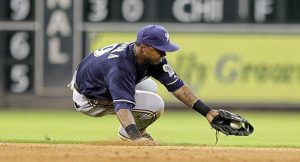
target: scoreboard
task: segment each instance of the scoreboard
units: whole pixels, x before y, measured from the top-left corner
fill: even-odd
[[[227,33],[225,32],[262,33],[268,32],[277,33],[300,33],[299,25],[300,19],[300,1],[296,0],[184,0],[0,0],[0,97],[10,96],[17,97],[23,96],[40,97],[69,97],[71,93],[66,86],[71,79],[76,66],[89,50],[88,32],[135,32],[140,26],[151,23],[159,23],[164,25],[172,32],[199,32],[203,33],[212,32]],[[0,105],[6,102],[1,100]]]
[[[1,57],[0,66],[0,77],[1,93],[7,92],[16,93],[25,93],[33,89],[34,60],[34,43],[35,39],[34,26],[35,13],[33,9],[35,5],[34,0],[12,0],[10,1],[1,1],[0,4],[0,59]]]
[[[25,0],[2,0],[0,7],[0,39],[1,43],[0,47],[1,63],[1,93],[16,94],[26,93],[41,96],[64,96],[69,95],[65,88],[72,75],[73,70],[75,66],[75,56],[77,56],[76,65],[82,56],[79,52],[73,51],[79,49],[74,46],[74,41],[81,46],[81,41],[77,42],[73,39],[78,39],[78,35],[82,35],[82,31],[77,31],[73,17],[77,14],[73,13],[75,3],[70,0],[59,1],[47,0],[43,1]]]

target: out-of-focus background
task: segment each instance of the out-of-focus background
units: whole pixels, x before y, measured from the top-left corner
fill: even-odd
[[[86,116],[74,110],[71,97],[72,92],[66,86],[71,80],[74,71],[82,58],[97,49],[113,43],[130,42],[135,41],[137,30],[144,25],[153,24],[163,25],[169,30],[171,41],[176,43],[182,48],[177,52],[168,54],[167,58],[169,63],[181,78],[192,87],[198,97],[213,108],[223,108],[241,114],[255,126],[254,134],[246,139],[242,137],[229,137],[225,139],[221,135],[219,144],[233,146],[254,146],[299,147],[300,71],[300,0],[295,0],[35,0],[0,0],[0,133],[0,142],[82,142],[117,139],[116,131],[119,125],[115,116],[106,116],[100,119]],[[176,100],[164,87],[159,84],[158,92],[166,102],[165,114],[149,128],[150,133],[157,139],[168,144],[199,144],[210,145],[215,142],[214,132],[209,127],[206,120]]]
[[[181,48],[177,53],[168,55],[169,62],[181,78],[192,87],[197,95],[208,104],[212,106],[242,109],[284,109],[295,110],[300,108],[300,14],[300,1],[296,0],[165,0],[45,0],[38,1],[29,0],[1,0],[0,6],[0,107],[4,109],[19,108],[34,108],[68,109],[72,107],[71,92],[67,86],[77,65],[83,57],[96,49],[114,43],[135,41],[136,32],[141,26],[149,24],[159,24],[164,26],[169,30],[172,41],[177,43]],[[164,87],[160,86],[159,93],[165,100],[168,107],[183,107]]]

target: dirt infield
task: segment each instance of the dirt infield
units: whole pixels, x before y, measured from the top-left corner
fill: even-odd
[[[300,161],[300,149],[284,148],[245,148],[223,147],[201,147],[195,146],[191,147],[183,146],[140,146],[126,145],[123,143],[111,143],[89,144],[22,144],[0,143],[0,161],[11,162],[47,162],[51,161],[68,162],[75,162],[79,161],[90,162],[116,162],[120,161],[133,162],[192,162],[206,161],[231,162],[239,161],[238,162],[252,161],[261,162],[273,162],[277,161],[292,162]]]

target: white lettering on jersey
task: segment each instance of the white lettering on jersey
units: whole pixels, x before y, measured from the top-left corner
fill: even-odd
[[[108,52],[112,53],[110,54],[107,59],[119,57],[120,56],[118,56],[114,54],[113,53],[122,51],[123,50],[130,44],[128,43],[123,43],[123,44],[116,48],[114,48],[120,44],[114,44],[107,46],[104,47],[100,49],[98,49],[95,51],[94,52],[94,56],[97,57],[101,56],[107,53]]]
[[[124,50],[129,44],[130,43],[125,42],[127,43],[124,43],[112,51],[111,53],[120,52]]]
[[[111,45],[104,47],[100,49],[98,49],[95,51],[93,52],[95,53],[93,53],[95,57],[99,57],[110,51],[118,45],[119,44],[115,44]]]
[[[118,58],[119,56],[120,55],[110,54],[107,58],[107,59]]]

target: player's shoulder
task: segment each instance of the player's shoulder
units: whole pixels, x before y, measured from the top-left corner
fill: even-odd
[[[121,43],[123,44],[119,44],[106,55],[106,62],[114,62],[114,67],[115,69],[124,70],[128,71],[129,69],[133,70],[132,69],[134,65],[134,61],[133,56],[134,58],[133,49],[133,43]]]
[[[118,58],[122,55],[126,54],[127,49],[130,45],[132,43],[127,43],[127,42],[125,43],[118,43],[109,45],[102,48],[100,48],[94,51],[93,54],[96,57],[100,57],[108,59]]]

